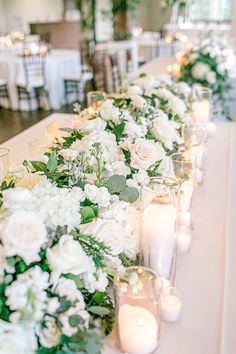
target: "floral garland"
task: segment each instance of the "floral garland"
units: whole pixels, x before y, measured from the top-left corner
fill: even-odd
[[[0,290],[1,294],[0,315],[0,349],[10,354],[54,354],[82,352],[92,354],[100,353],[104,336],[111,331],[114,319],[114,310],[109,285],[116,272],[122,272],[124,267],[135,264],[139,249],[138,210],[136,206],[140,185],[149,183],[150,176],[164,174],[168,168],[168,154],[178,148],[180,140],[179,130],[181,124],[188,122],[192,91],[186,83],[161,82],[158,78],[140,77],[135,83],[124,89],[121,94],[104,102],[98,111],[89,108],[79,113],[76,129],[64,128],[65,136],[53,144],[44,155],[39,156],[32,161],[24,161],[21,167],[13,173],[8,174],[1,184],[0,197]]]
[[[218,106],[221,114],[223,114],[226,118],[230,119],[229,108],[228,109],[229,92],[232,88],[229,75],[232,59],[233,61],[233,55],[227,44],[227,42],[224,38],[216,37],[210,34],[197,45],[190,48],[183,52],[180,61],[181,81],[184,81],[191,85],[196,84],[210,88],[213,90],[216,106]]]

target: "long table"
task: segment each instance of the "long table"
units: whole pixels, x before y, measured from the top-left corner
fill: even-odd
[[[207,169],[204,185],[197,190],[194,203],[194,232],[191,250],[187,253],[178,256],[176,280],[174,284],[184,292],[184,303],[182,316],[179,322],[175,324],[162,324],[161,343],[157,353],[162,354],[236,354],[236,221],[236,123],[228,123],[218,122],[216,135],[210,139],[208,144]],[[28,142],[34,139],[43,138],[46,127],[57,120],[61,125],[66,125],[73,119],[73,115],[61,114],[53,114],[49,117],[4,143],[0,147],[7,147],[11,150],[10,158],[14,160],[29,158]],[[119,353],[115,346],[114,334],[106,342],[104,349],[104,354],[115,354]]]

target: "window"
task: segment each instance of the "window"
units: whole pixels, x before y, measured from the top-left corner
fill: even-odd
[[[232,10],[232,0],[190,0],[190,3],[188,9],[188,13],[190,21],[196,22],[203,21],[211,22],[212,21],[224,22],[229,21],[231,20]]]

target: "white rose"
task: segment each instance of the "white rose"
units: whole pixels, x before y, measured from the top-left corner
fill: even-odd
[[[157,161],[162,159],[165,154],[163,148],[158,144],[153,141],[142,139],[141,138],[136,140],[134,144],[130,146],[131,160],[131,167],[137,168],[138,169],[142,169],[146,170]]]
[[[110,199],[110,194],[107,189],[106,187],[102,187],[98,188],[97,186],[89,184],[86,184],[84,189],[86,194],[86,197],[92,202],[101,206],[102,207],[106,207],[109,205]]]
[[[102,118],[106,121],[112,121],[116,124],[119,123],[120,119],[120,113],[119,108],[115,107],[112,102],[111,100],[107,100],[101,105],[100,110],[100,114]]]
[[[59,329],[56,324],[55,318],[49,316],[45,316],[44,320],[45,324],[45,325],[39,328],[37,332],[37,333],[39,337],[39,341],[42,346],[46,348],[51,348],[55,346],[59,343],[61,333]]]
[[[0,320],[0,354],[35,354],[37,347],[37,340],[34,331],[33,327],[13,324]]]
[[[14,209],[23,208],[25,205],[30,204],[32,197],[32,192],[24,188],[19,187],[15,187],[17,188],[9,189],[3,191],[3,199],[4,203],[3,204],[4,208],[9,208]]]
[[[74,240],[72,236],[67,235],[63,235],[60,239],[58,243],[51,248],[47,249],[46,255],[49,266],[53,273],[51,281],[55,284],[55,283],[59,278],[61,274],[66,274],[71,273],[69,274],[79,275],[89,270],[90,264],[88,257],[82,248],[79,242]]]
[[[144,98],[139,95],[130,95],[130,97],[134,106],[139,109],[141,110],[146,108],[147,104],[147,103]]]
[[[191,72],[194,79],[204,80],[205,79],[207,74],[210,70],[210,68],[208,64],[200,62],[197,62],[193,67]]]
[[[26,263],[28,264],[35,261],[38,261],[40,258],[38,254],[42,245],[46,242],[47,238],[47,231],[43,223],[36,213],[31,212],[27,211],[17,211],[7,218],[5,220],[1,226],[0,234],[4,248],[6,256],[13,256],[17,255],[23,258]]]
[[[79,153],[75,150],[69,149],[62,149],[61,151],[60,149],[60,154],[64,159],[69,161],[73,161],[77,158],[78,154]]]
[[[216,81],[216,73],[212,71],[211,70],[208,74],[207,72],[206,79],[210,84],[214,84]]]

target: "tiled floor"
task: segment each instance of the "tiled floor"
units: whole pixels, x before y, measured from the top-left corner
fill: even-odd
[[[54,111],[48,111],[40,110],[32,112],[26,112],[12,111],[0,108],[0,143],[4,142],[22,131],[28,128],[34,124],[50,115]],[[73,109],[71,105],[69,106],[65,106],[59,111],[66,113],[72,113]]]

